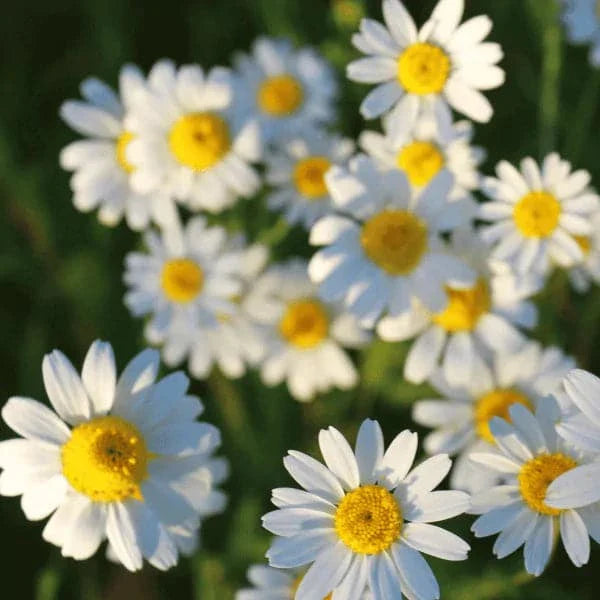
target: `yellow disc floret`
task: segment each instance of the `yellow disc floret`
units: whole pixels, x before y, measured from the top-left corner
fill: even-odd
[[[325,157],[319,156],[313,156],[299,161],[294,168],[293,179],[297,190],[301,194],[311,200],[321,198],[327,194],[327,188],[325,182],[325,175],[331,166],[331,161]]]
[[[533,238],[537,238],[546,237],[553,233],[558,225],[561,212],[561,206],[558,200],[551,194],[544,191],[533,191],[522,197],[515,205],[513,212],[513,218],[516,226],[523,236]]]
[[[474,421],[476,431],[480,438],[492,444],[495,443],[489,424],[492,417],[499,417],[511,423],[509,410],[512,405],[516,404],[520,404],[531,410],[533,409],[530,400],[521,392],[517,390],[508,388],[504,389],[499,388],[491,391],[481,396],[476,402],[474,406]]]
[[[387,550],[399,537],[402,529],[403,521],[401,509],[393,495],[386,489],[378,485],[366,485],[349,492],[341,501],[336,510],[334,520],[335,531],[344,544],[356,553],[373,555]]]
[[[174,302],[184,303],[189,302],[196,298],[203,288],[204,282],[204,273],[201,267],[195,262],[189,259],[184,258],[168,260],[163,267],[161,275],[161,286],[168,299]]]
[[[590,237],[581,235],[575,235],[573,237],[577,243],[581,250],[584,256],[586,256],[590,253],[591,247],[591,241]]]
[[[424,186],[441,170],[444,165],[444,156],[436,145],[432,143],[423,141],[415,141],[402,148],[397,157],[397,164],[399,168],[406,172],[408,178],[412,184],[419,187]]]
[[[433,322],[437,324],[448,332],[471,331],[475,328],[481,316],[488,312],[490,308],[490,295],[488,285],[484,279],[479,279],[474,287],[466,289],[455,289],[446,285],[446,293],[448,297],[448,303],[445,310],[436,314],[432,317]]]
[[[450,74],[451,64],[448,55],[439,47],[429,43],[419,42],[408,46],[398,59],[398,66],[397,77],[403,88],[409,93],[423,95],[440,93],[443,89]]]
[[[195,171],[204,171],[211,168],[227,154],[231,146],[231,142],[229,128],[225,120],[217,114],[209,112],[187,114],[180,118],[171,128],[168,140],[170,149],[177,161]]]
[[[95,502],[115,502],[130,499],[143,500],[140,485],[147,477],[147,464],[154,457],[148,450],[144,439],[136,427],[130,423],[116,416],[105,416],[96,418],[75,427],[72,431],[70,439],[63,445],[61,452],[63,474],[74,489]]]
[[[327,337],[329,328],[329,317],[324,307],[319,301],[311,299],[301,299],[290,303],[287,307],[279,323],[279,330],[281,334],[289,343],[300,348],[305,349],[312,348],[320,343]]]
[[[303,102],[304,94],[301,83],[294,77],[288,74],[284,74],[267,78],[260,86],[257,93],[257,101],[260,108],[263,112],[273,117],[279,118],[288,116],[296,112]]]
[[[117,161],[120,167],[128,174],[133,172],[136,168],[128,161],[126,154],[127,147],[134,137],[134,134],[128,131],[123,131],[117,140],[115,152]]]
[[[360,241],[365,253],[370,260],[391,275],[404,275],[409,273],[417,267],[427,248],[427,228],[423,221],[410,212],[402,210],[387,210],[373,216],[363,225],[360,237]]]
[[[525,502],[532,510],[545,515],[558,516],[562,510],[547,506],[544,501],[548,486],[559,476],[577,466],[577,462],[571,457],[561,453],[539,455],[525,463],[521,468],[518,477],[522,497]]]

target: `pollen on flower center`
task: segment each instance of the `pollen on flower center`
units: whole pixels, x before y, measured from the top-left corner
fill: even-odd
[[[450,73],[451,64],[448,55],[439,47],[429,43],[417,42],[405,49],[398,59],[398,65],[397,76],[400,83],[407,92],[420,95],[435,94],[439,93],[443,90]]]
[[[168,139],[170,149],[177,161],[195,171],[204,171],[211,168],[223,158],[230,149],[231,143],[229,128],[225,120],[217,114],[208,112],[186,114],[174,123],[170,131]]]
[[[407,211],[401,210],[387,210],[373,216],[363,225],[360,240],[363,249],[368,258],[391,275],[404,275],[409,273],[417,267],[427,248],[427,229],[425,223],[415,215]]]
[[[161,275],[161,286],[168,299],[175,302],[184,303],[192,301],[202,290],[204,283],[204,273],[201,267],[195,262],[189,259],[183,258],[168,260],[163,267]]]
[[[72,431],[70,439],[62,446],[61,455],[63,474],[74,489],[96,502],[115,502],[132,498],[142,500],[140,485],[147,476],[147,464],[154,457],[148,450],[144,439],[136,427],[130,423],[116,416],[105,416],[96,418],[75,427]]]
[[[273,117],[285,117],[295,113],[302,103],[304,98],[304,92],[301,84],[296,78],[288,74],[284,74],[267,78],[260,86],[257,93],[257,101],[259,106],[262,111]]]
[[[525,463],[521,468],[518,477],[521,494],[525,503],[533,510],[544,515],[556,516],[560,514],[561,510],[546,505],[544,501],[548,486],[559,476],[577,466],[577,462],[569,456],[559,453],[539,455]]]
[[[292,302],[288,305],[282,318],[279,323],[279,329],[282,336],[293,345],[303,349],[307,349],[316,346],[327,336],[329,328],[329,317],[324,307],[319,301],[310,299],[305,299]]]
[[[349,492],[341,501],[336,510],[334,520],[335,531],[344,544],[355,552],[362,554],[377,554],[386,550],[399,538],[402,529],[403,521],[401,508],[392,494],[384,488],[378,485],[366,485]]]
[[[479,279],[474,287],[466,289],[456,289],[446,286],[446,293],[448,297],[448,304],[444,311],[436,314],[432,317],[433,322],[437,324],[448,332],[471,331],[475,328],[481,316],[489,311],[491,303],[488,285],[484,279]]]
[[[125,172],[129,174],[133,172],[136,168],[127,160],[126,151],[127,147],[134,137],[134,134],[128,131],[123,131],[117,139],[115,153],[116,151],[116,158],[119,165]]]
[[[436,145],[432,143],[423,141],[415,141],[402,148],[397,157],[397,164],[399,168],[406,172],[408,178],[413,185],[418,186],[424,186],[444,167],[444,156]]]
[[[490,420],[494,417],[499,417],[511,423],[509,409],[514,404],[520,404],[531,410],[533,408],[529,399],[524,394],[517,390],[508,388],[508,389],[499,388],[491,391],[481,396],[476,402],[474,406],[474,419],[476,432],[482,439],[492,444],[495,443],[494,438],[489,425]]]
[[[543,191],[533,191],[522,197],[516,204],[513,210],[513,218],[516,226],[523,236],[535,238],[546,237],[550,235],[556,228],[559,222],[561,207],[559,201],[550,193]]]
[[[313,156],[299,161],[294,168],[293,179],[298,192],[309,199],[314,200],[322,197],[327,194],[327,188],[325,182],[325,175],[331,166],[330,160],[325,157],[319,156]]]

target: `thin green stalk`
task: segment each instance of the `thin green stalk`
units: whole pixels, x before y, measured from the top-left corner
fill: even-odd
[[[583,90],[580,96],[578,105],[574,113],[575,117],[575,121],[569,123],[569,131],[565,146],[564,155],[575,165],[584,149],[590,132],[591,124],[597,108],[600,91],[600,70],[595,70],[589,77]]]

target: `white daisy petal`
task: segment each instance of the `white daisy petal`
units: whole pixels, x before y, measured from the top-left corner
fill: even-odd
[[[380,465],[384,455],[384,443],[382,431],[377,421],[367,419],[362,423],[357,436],[355,450],[355,454],[360,476],[360,482],[364,484],[374,482],[376,477],[376,472]]]
[[[410,591],[422,600],[435,600],[439,598],[440,593],[439,586],[435,577],[428,564],[418,551],[401,542],[392,546],[392,555],[397,568],[403,579],[407,584]]]
[[[600,491],[597,484],[600,473],[600,463],[591,463],[576,467],[564,473],[557,478],[549,485],[544,502],[553,508],[565,509],[582,507],[591,504],[600,500]]]
[[[470,546],[459,537],[454,534],[436,526],[424,523],[408,523],[403,526],[402,537],[403,541],[417,551],[446,560],[457,561],[466,560]]]
[[[549,561],[552,551],[554,532],[553,519],[539,519],[533,531],[526,541],[524,549],[525,565],[527,572],[535,576],[541,575]]]
[[[588,563],[590,551],[590,543],[588,533],[585,524],[579,514],[574,510],[565,510],[560,515],[560,531],[563,544],[572,562],[578,568]]]
[[[347,549],[343,543],[339,542],[336,545],[321,553],[314,563],[304,576],[296,593],[296,600],[311,600],[315,598],[320,598],[325,596],[335,588],[344,576],[349,568],[352,557],[351,552]]]
[[[82,380],[89,398],[93,404],[94,414],[101,414],[109,411],[112,405],[114,399],[116,383],[116,369],[114,356],[112,348],[110,344],[105,342],[96,341],[91,346],[86,356],[82,370]]]
[[[327,500],[336,501],[340,499],[344,494],[343,490],[338,480],[329,470],[316,460],[302,453],[294,451],[290,451],[288,455],[284,459],[284,465],[292,477],[306,490],[321,496]]]
[[[325,430],[321,430],[319,434],[319,445],[326,464],[330,471],[336,475],[346,490],[357,488],[360,482],[358,466],[353,452],[350,446],[342,434],[332,426]]]
[[[28,398],[12,397],[7,402],[2,409],[2,417],[9,427],[19,434],[28,439],[37,440],[60,446],[68,440],[70,436],[69,428],[51,411],[39,402]]]

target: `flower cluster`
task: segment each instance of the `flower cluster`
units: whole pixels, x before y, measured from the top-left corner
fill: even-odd
[[[118,93],[93,77],[81,83],[81,99],[64,102],[61,118],[83,137],[62,150],[59,163],[72,174],[73,205],[80,211],[97,211],[100,222],[112,227],[123,221],[142,236],[143,247],[125,256],[125,305],[134,317],[143,319],[146,342],[161,349],[141,352],[118,378],[111,346],[95,341],[85,358],[81,376],[58,350],[43,362],[44,385],[54,412],[34,400],[12,397],[1,412],[6,424],[24,438],[0,442],[0,494],[20,497],[28,519],[50,518],[42,536],[75,559],[88,558],[108,539],[107,555],[131,570],[141,569],[143,559],[164,570],[195,550],[202,519],[225,508],[225,495],[217,488],[227,477],[227,462],[212,455],[221,441],[217,428],[197,421],[203,406],[188,390],[188,377],[179,371],[155,383],[160,356],[169,368],[184,364],[195,379],[206,379],[215,367],[232,379],[255,369],[267,387],[285,383],[293,398],[305,403],[334,388],[349,390],[360,381],[354,355],[377,337],[386,342],[406,342],[405,380],[430,386],[434,397],[414,403],[413,420],[433,430],[423,439],[427,458],[415,467],[417,435],[404,428],[386,449],[378,422],[367,419],[360,426],[354,450],[335,427],[320,430],[318,441],[325,465],[303,453],[290,450],[283,463],[300,488],[276,488],[271,494],[276,510],[263,516],[263,527],[275,536],[263,565],[252,566],[247,575],[254,588],[240,591],[237,599],[355,600],[438,599],[439,585],[422,553],[456,562],[467,558],[469,547],[460,537],[433,524],[467,512],[481,515],[472,526],[477,537],[500,533],[493,550],[500,559],[524,545],[526,571],[538,576],[547,564],[559,527],[565,549],[576,567],[588,562],[591,538],[600,542],[600,380],[581,370],[558,347],[544,347],[530,336],[538,321],[534,297],[558,268],[564,270],[579,293],[600,281],[600,201],[587,174],[553,152],[539,163],[528,156],[516,167],[502,160],[491,177],[479,173],[487,152],[471,143],[476,130],[470,120],[485,124],[494,114],[486,92],[504,84],[501,45],[486,40],[493,24],[486,15],[463,21],[464,0],[441,0],[419,29],[400,0],[382,0],[383,23],[364,17],[351,42],[364,56],[346,66],[350,81],[375,85],[359,107],[366,120],[381,117],[382,131],[363,131],[355,142],[333,131],[338,89],[334,70],[313,48],[297,49],[287,40],[259,38],[249,54],[237,54],[228,68],[158,62],[145,74],[132,64],[121,68]],[[273,243],[227,215],[244,204],[254,214],[281,213],[275,228],[305,236],[305,250],[272,262]],[[579,40],[595,37],[574,13],[594,3],[582,0],[566,14]],[[435,490],[449,474],[450,490]]]

